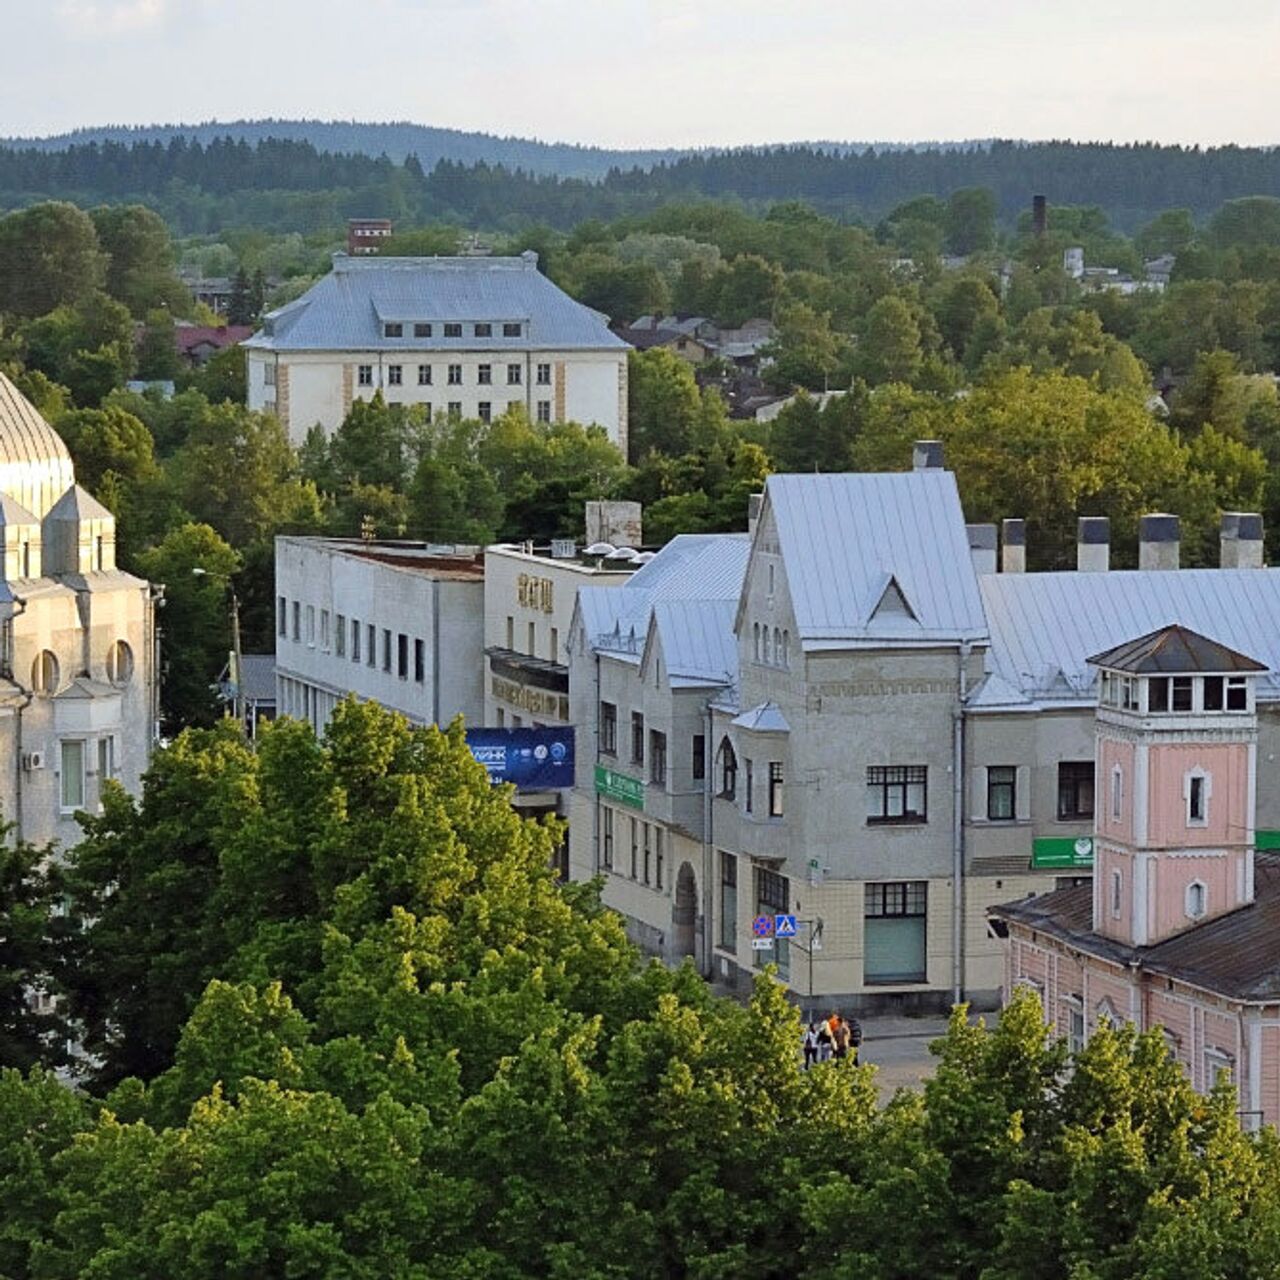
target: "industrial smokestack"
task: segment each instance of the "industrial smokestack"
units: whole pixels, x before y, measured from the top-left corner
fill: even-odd
[[[1034,234],[1039,238],[1044,238],[1048,228],[1047,205],[1046,196],[1037,194],[1033,196],[1032,206]]]

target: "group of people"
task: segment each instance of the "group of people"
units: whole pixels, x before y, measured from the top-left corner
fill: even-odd
[[[811,1021],[806,1028],[803,1039],[804,1069],[808,1070],[814,1062],[823,1062],[834,1058],[838,1060],[851,1059],[854,1066],[858,1065],[859,1049],[862,1042],[862,1027],[856,1018],[846,1018],[837,1011],[833,1011],[827,1019]]]

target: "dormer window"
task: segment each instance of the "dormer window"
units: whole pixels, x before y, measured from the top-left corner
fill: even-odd
[[[414,338],[428,338],[432,337],[432,323],[416,322],[413,327]]]
[[[478,338],[488,338],[492,336],[492,323],[476,323],[474,326],[474,336]]]
[[[403,324],[398,322],[384,323],[384,338],[399,338],[403,336]]]
[[[1248,687],[1246,677],[1228,677],[1226,684],[1226,706],[1229,711],[1244,711],[1248,709]]]
[[[522,324],[518,322],[508,322],[503,324],[503,337],[508,338],[518,338],[522,336]]]
[[[1181,677],[1173,677],[1171,683],[1171,709],[1175,712],[1188,712],[1192,710],[1192,695],[1193,683],[1191,677],[1185,676]]]
[[[447,338],[462,338],[462,327],[461,323],[446,323],[444,326],[444,336]]]

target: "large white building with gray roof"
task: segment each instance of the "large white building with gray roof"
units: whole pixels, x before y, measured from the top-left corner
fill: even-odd
[[[333,270],[301,297],[264,317],[262,329],[246,341],[248,407],[277,414],[296,445],[316,423],[331,435],[357,399],[370,399],[379,392],[387,402],[425,406],[428,411],[489,420],[518,404],[533,422],[599,424],[625,454],[627,439],[627,345],[608,329],[607,317],[573,300],[537,269],[537,255],[529,252],[516,257],[402,258],[334,256]]]
[[[1268,664],[1258,683],[1258,847],[1280,847],[1280,794],[1265,786],[1280,751],[1280,570],[1262,568],[1261,520],[1251,515],[1224,515],[1222,569],[1180,569],[1177,520],[1164,514],[1144,519],[1139,570],[1110,572],[1106,522],[1083,521],[1077,571],[1026,574],[1022,522],[1005,522],[1002,569],[994,526],[966,526],[956,485],[935,446],[917,447],[914,470],[903,474],[774,476],[768,482],[750,534],[676,540],[622,589],[582,592],[570,642],[570,700],[580,741],[573,813],[573,875],[604,877],[605,902],[626,914],[634,937],[669,960],[693,955],[703,972],[736,983],[771,961],[801,1003],[859,1008],[942,1008],[958,997],[994,1007],[1004,974],[1000,942],[988,928],[988,908],[1091,876],[1096,682],[1089,655],[1175,621]],[[756,939],[754,921],[779,914],[798,917],[796,939]]]

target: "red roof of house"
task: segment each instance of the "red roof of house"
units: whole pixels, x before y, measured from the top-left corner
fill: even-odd
[[[252,335],[254,328],[248,325],[227,325],[218,327],[208,326],[177,326],[174,331],[176,348],[181,353],[186,353],[203,344],[207,344],[220,348],[229,347],[243,341]]]

